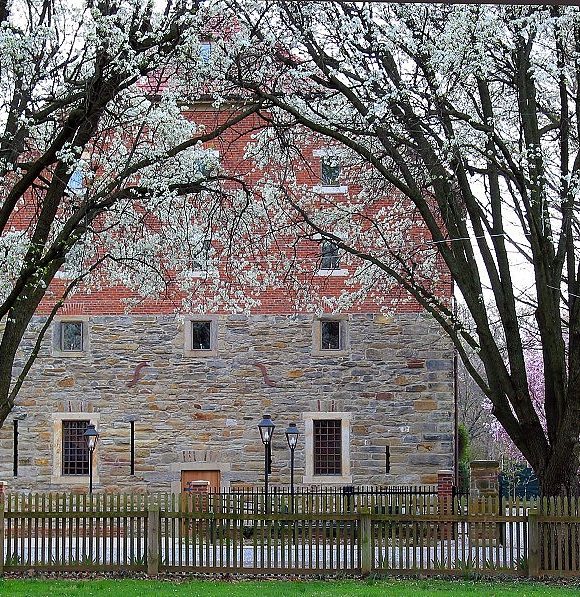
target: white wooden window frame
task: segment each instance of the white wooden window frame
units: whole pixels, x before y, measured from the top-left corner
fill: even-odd
[[[327,185],[319,184],[313,186],[313,192],[320,194],[348,194],[348,190],[349,190],[347,185]],[[336,155],[336,152],[329,148],[321,148],[313,150],[313,158],[319,158],[322,162],[322,159],[331,156]]]

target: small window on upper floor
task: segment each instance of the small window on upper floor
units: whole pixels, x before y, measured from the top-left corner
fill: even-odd
[[[53,325],[52,340],[52,355],[62,357],[77,357],[87,355],[90,349],[88,319],[83,317],[63,316],[65,317],[56,319]]]
[[[72,172],[67,185],[68,190],[75,195],[79,195],[83,193],[85,189],[85,180],[83,171],[79,167]]]
[[[208,239],[203,239],[200,244],[200,248],[198,252],[195,256],[192,263],[192,267],[194,271],[207,271],[208,265],[208,257],[209,251],[211,247],[211,241]]]
[[[340,259],[338,246],[330,241],[323,241],[320,246],[321,246],[321,250],[320,267],[321,270],[334,270],[339,269],[340,263]]]
[[[329,156],[326,156],[321,158],[321,183],[323,186],[334,187],[340,186],[340,166],[335,160]]]
[[[312,340],[312,355],[322,357],[330,357],[343,356],[347,355],[350,349],[349,324],[348,315],[344,314],[330,316],[325,316],[313,319]]]
[[[200,178],[206,179],[216,175],[219,171],[220,162],[219,161],[220,155],[218,150],[212,149],[207,149],[202,156],[201,156],[195,161],[194,170],[195,174]]]
[[[210,61],[212,52],[212,45],[210,41],[206,40],[200,42],[200,46],[199,55],[201,60],[203,64],[207,65]]]
[[[82,352],[84,349],[84,327],[82,321],[62,321],[60,324],[60,350],[64,352]]]

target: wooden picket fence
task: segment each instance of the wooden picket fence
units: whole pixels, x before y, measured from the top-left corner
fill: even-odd
[[[354,574],[509,574],[525,576],[580,576],[580,501],[552,500],[540,501],[442,498],[426,493],[369,493],[320,499],[305,492],[290,496],[286,491],[268,495],[267,504],[263,492],[235,492],[133,495],[129,494],[8,494],[0,505],[0,570],[125,570],[153,574],[164,572],[275,574]]]

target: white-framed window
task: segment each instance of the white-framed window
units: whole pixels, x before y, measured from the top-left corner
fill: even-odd
[[[196,173],[200,179],[206,179],[216,175],[219,168],[219,152],[216,150],[207,150],[204,156],[197,159],[194,166]]]
[[[85,177],[82,168],[76,168],[72,173],[67,184],[68,191],[74,195],[81,195],[85,190]]]
[[[99,430],[100,413],[82,412],[63,412],[52,414],[53,435],[52,440],[52,448],[53,457],[51,483],[65,485],[86,485],[89,473],[89,453],[86,441],[83,435],[88,425],[92,424]],[[93,483],[99,483],[98,464],[98,456],[99,450],[98,445],[93,454]]]
[[[327,240],[323,240],[320,244],[320,270],[338,270],[340,267],[340,260],[339,249],[337,245],[331,241]]]
[[[339,248],[336,243],[321,236],[321,234],[315,234],[312,238],[313,241],[319,241],[319,256],[317,264],[319,266],[314,276],[321,277],[341,277],[348,276],[349,272],[345,267],[341,268],[341,257]]]
[[[303,414],[305,434],[305,474],[302,483],[326,483],[347,484],[352,482],[350,459],[350,427],[353,413],[347,412],[307,412]]]
[[[348,315],[330,315],[314,319],[313,325],[313,339],[312,354],[316,356],[329,356],[345,354],[349,351]]]
[[[63,316],[56,319],[54,323],[52,348],[54,356],[81,356],[87,353],[89,349],[89,341],[88,320],[86,317],[74,316]]]
[[[185,338],[185,354],[189,356],[213,356],[217,354],[218,346],[218,320],[217,316],[192,316],[186,319],[184,328]]]
[[[330,148],[320,148],[313,150],[314,160],[319,160],[320,168],[320,173],[319,175],[320,183],[313,187],[313,192],[324,194],[344,194],[348,193],[348,185],[341,183],[342,175],[342,171],[339,157],[336,151]]]
[[[192,267],[195,272],[206,272],[208,268],[209,253],[211,246],[211,239],[203,239],[200,244],[199,250],[195,256],[192,263]]]
[[[212,45],[211,41],[207,40],[202,40],[200,44],[199,54],[201,62],[205,65],[209,64],[211,59],[212,49]]]
[[[321,166],[320,177],[322,186],[327,187],[336,187],[340,186],[340,166],[336,158],[329,156],[323,156],[321,159]]]

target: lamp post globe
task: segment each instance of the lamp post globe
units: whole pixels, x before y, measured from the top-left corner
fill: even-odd
[[[290,423],[285,433],[288,445],[291,450],[295,449],[298,440],[299,432],[297,428],[296,423]]]
[[[290,469],[290,482],[291,504],[292,513],[294,513],[294,475],[295,449],[297,445],[299,434],[299,432],[295,423],[290,423],[285,433],[287,441],[289,447],[291,452]]]
[[[262,442],[264,445],[268,445],[271,442],[273,433],[275,428],[275,425],[271,418],[271,415],[267,414],[264,414],[262,419],[258,425],[261,437]]]
[[[275,429],[275,425],[269,414],[264,414],[262,420],[259,422],[258,427],[260,432],[261,440],[264,446],[264,471],[265,475],[264,494],[264,510],[267,515],[269,510],[268,497],[268,477],[270,466],[270,454],[272,438]]]
[[[93,453],[96,447],[98,441],[99,435],[98,431],[96,429],[94,424],[89,424],[83,434],[89,451],[89,494],[92,494],[93,484]]]

